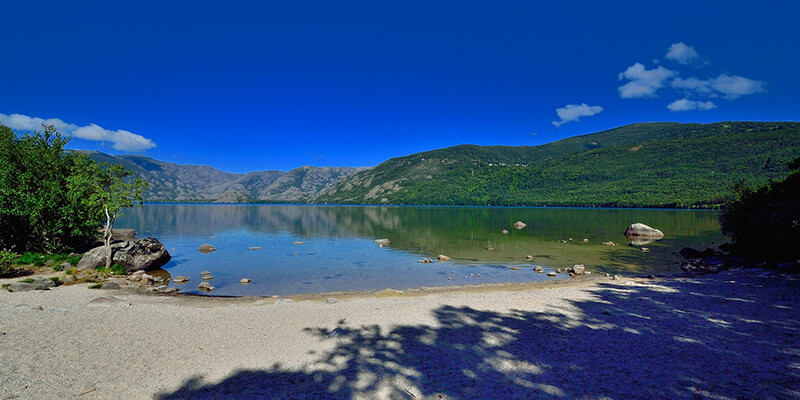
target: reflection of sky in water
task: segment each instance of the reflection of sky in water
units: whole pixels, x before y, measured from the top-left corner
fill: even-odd
[[[173,276],[183,275],[191,277],[189,284],[177,285],[184,292],[199,292],[200,272],[206,270],[213,272],[214,295],[278,295],[320,292],[471,284],[554,279],[532,272],[533,266],[542,265],[547,271],[581,262],[594,272],[646,274],[652,272],[676,272],[681,258],[675,253],[685,246],[705,249],[721,239],[715,213],[668,210],[627,210],[512,208],[390,207],[358,207],[247,205],[148,205],[143,208],[127,210],[116,227],[137,229],[138,237],[154,236],[163,242],[174,258],[164,268]],[[666,232],[665,240],[645,245],[651,251],[642,253],[640,246],[627,246],[621,232],[628,223],[648,221]],[[450,262],[418,263],[423,258],[435,258],[440,253],[454,258]],[[203,255],[196,249],[203,243],[214,245],[218,251]],[[520,218],[529,226],[519,232],[509,226]],[[373,240],[388,237],[392,242],[382,248]],[[599,243],[610,240],[619,246],[604,246]],[[238,282],[247,277],[253,281],[245,286]],[[525,255],[533,255],[534,261],[525,261]]]

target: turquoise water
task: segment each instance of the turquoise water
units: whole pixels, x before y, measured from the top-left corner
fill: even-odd
[[[434,207],[152,204],[129,210],[117,221],[116,228],[134,228],[140,237],[153,236],[162,241],[173,257],[163,269],[172,276],[190,276],[190,282],[183,285],[170,284],[183,292],[200,293],[201,271],[212,271],[213,295],[262,296],[358,290],[403,289],[418,287],[560,279],[533,272],[533,267],[539,265],[549,271],[581,263],[595,273],[640,274],[677,272],[681,260],[677,253],[682,247],[706,248],[722,242],[716,213],[707,211],[605,209]],[[664,231],[666,238],[654,243],[629,246],[622,233],[628,224],[642,222]],[[450,262],[418,263],[423,258],[435,259],[440,253],[452,257]],[[201,244],[211,244],[218,250],[205,255],[197,250]],[[529,225],[520,231],[511,226],[518,219]],[[381,247],[374,240],[386,238],[391,242]],[[251,279],[250,285],[238,283],[243,278]],[[616,242],[616,246],[602,245],[608,241]]]

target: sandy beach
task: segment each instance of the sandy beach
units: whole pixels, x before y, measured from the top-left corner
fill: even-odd
[[[143,295],[120,290],[89,290],[85,284],[31,292],[0,292],[0,399],[466,399],[504,398],[653,399],[783,399],[800,398],[800,284],[799,277],[760,269],[697,276],[656,279],[576,278],[553,284],[521,284],[451,289],[302,296],[291,298],[241,299]]]

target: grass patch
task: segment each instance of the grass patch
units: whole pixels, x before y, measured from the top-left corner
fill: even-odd
[[[108,268],[104,267],[100,267],[96,268],[97,273],[101,273],[102,274],[106,273],[112,275],[121,275],[125,274],[125,270],[124,265],[116,263],[112,265],[112,266]]]
[[[35,282],[34,279],[30,278],[25,278],[27,279],[23,279],[17,282],[21,283],[33,283]]]
[[[88,286],[88,289],[100,289],[102,287],[102,283],[98,283],[93,285]]]
[[[54,282],[56,286],[60,286],[61,285],[61,281],[59,277],[50,277],[49,279]]]

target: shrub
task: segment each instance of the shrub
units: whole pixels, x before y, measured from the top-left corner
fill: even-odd
[[[14,270],[13,266],[15,261],[18,257],[16,253],[5,251],[0,251],[0,276],[3,276],[9,274]]]
[[[785,180],[776,182],[754,189],[741,185],[735,188],[735,197],[724,205],[720,220],[723,233],[732,239],[735,252],[749,257],[772,261],[786,261],[800,259],[800,249],[797,245],[800,241],[800,157],[787,165],[793,170]]]

